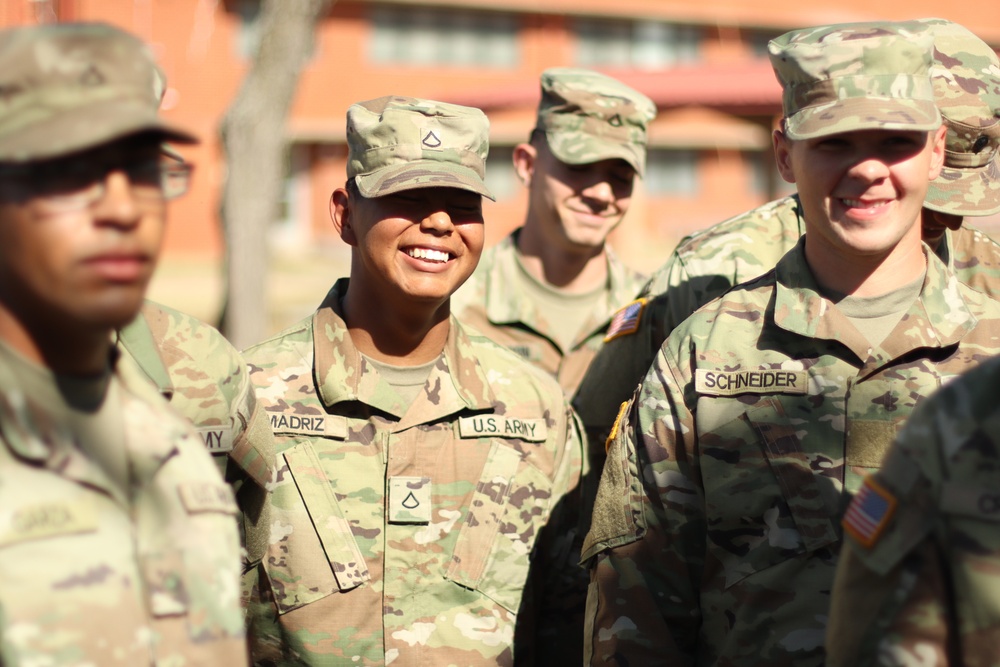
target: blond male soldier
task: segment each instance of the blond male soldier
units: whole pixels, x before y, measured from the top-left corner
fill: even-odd
[[[997,397],[1000,393],[1000,358],[994,358],[948,385],[920,406],[888,452],[881,471],[866,479],[845,515],[843,523],[847,537],[835,578],[827,637],[828,665],[839,667],[926,665],[962,665],[966,667],[993,667],[1000,664],[1000,507],[1000,458]]]
[[[604,337],[616,309],[637,294],[644,278],[621,263],[606,244],[607,235],[619,225],[630,207],[635,178],[644,174],[648,123],[655,117],[655,106],[647,97],[610,77],[584,69],[551,68],[541,74],[541,94],[536,123],[529,142],[516,145],[513,157],[516,173],[528,189],[529,202],[523,225],[485,254],[475,274],[455,297],[454,311],[458,317],[556,377],[569,396],[573,394]]]
[[[158,119],[151,54],[137,38],[102,24],[64,24],[0,31],[0,297],[0,663],[7,665],[198,665],[243,664],[247,660],[239,595],[240,554],[233,496],[192,427],[173,412],[146,380],[115,360],[114,333],[138,315],[164,232],[166,200],[185,191],[188,172],[161,162],[161,141],[193,142],[194,137]]]
[[[841,542],[839,522],[846,493],[858,489],[862,472],[877,467],[890,440],[918,402],[946,380],[1000,350],[1000,304],[966,286],[921,242],[920,213],[929,182],[942,168],[945,135],[928,75],[933,37],[903,24],[873,23],[823,27],[790,32],[769,43],[770,58],[784,92],[782,128],[773,137],[781,176],[797,186],[807,233],[771,272],[735,288],[692,315],[668,337],[633,401],[623,408],[612,436],[584,554],[592,567],[585,650],[590,664],[822,665],[829,594]]]
[[[623,305],[621,312],[636,312],[632,326],[604,341],[572,401],[585,425],[595,465],[603,458],[603,446],[622,402],[629,399],[669,333],[694,311],[738,284],[756,277],[773,267],[782,256],[795,246],[805,229],[798,195],[791,195],[740,215],[682,240],[663,267],[654,273],[635,302]],[[962,26],[942,19],[923,19],[913,29],[927,28],[935,35],[935,61],[931,70],[936,102],[948,128],[943,174],[931,182],[922,214],[923,239],[964,283],[993,297],[1000,296],[1000,246],[978,230],[962,225],[963,217],[986,216],[1000,212],[1000,169],[996,159],[1000,122],[995,115],[1000,77],[1000,62],[992,48]]]
[[[352,249],[351,278],[338,280],[313,316],[245,352],[258,396],[270,413],[278,447],[277,484],[272,494],[272,530],[251,631],[253,659],[259,664],[474,665],[551,664],[545,656],[561,641],[578,647],[583,625],[551,610],[580,580],[570,554],[574,523],[572,494],[581,472],[581,445],[575,418],[555,380],[479,334],[465,329],[450,313],[450,296],[474,271],[483,247],[482,196],[491,196],[483,181],[489,122],[478,109],[406,97],[388,96],[352,105],[347,113],[348,182],[332,194],[331,211],[335,228]]]

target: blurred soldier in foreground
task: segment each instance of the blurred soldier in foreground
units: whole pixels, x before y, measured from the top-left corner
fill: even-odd
[[[639,311],[634,331],[605,341],[582,382],[573,403],[586,427],[594,467],[599,471],[605,442],[621,403],[629,399],[670,332],[697,309],[738,284],[759,276],[776,265],[781,256],[794,247],[805,231],[799,195],[793,195],[747,212],[682,240],[665,265],[654,274],[636,302],[623,306],[622,312]],[[941,175],[931,182],[922,214],[923,239],[964,283],[995,298],[1000,297],[1000,246],[978,230],[962,226],[963,216],[987,216],[1000,212],[1000,168],[996,159],[1000,125],[994,114],[1000,80],[1000,64],[993,49],[960,25],[939,19],[919,20],[934,32],[936,58],[931,70],[935,99],[948,129],[945,162]]]
[[[579,651],[586,580],[572,560],[575,498],[581,467],[581,441],[575,417],[555,380],[500,346],[459,324],[450,314],[450,295],[473,273],[483,247],[482,196],[491,196],[483,182],[489,123],[480,110],[396,95],[351,105],[347,113],[348,183],[332,194],[331,211],[335,227],[352,249],[351,278],[338,280],[313,316],[245,352],[258,396],[270,414],[278,446],[277,484],[272,494],[272,531],[251,630],[251,651],[257,664],[474,665],[550,664],[560,643]],[[579,603],[575,616],[561,612],[568,596]]]
[[[237,501],[241,543],[244,548],[244,596],[256,582],[257,569],[268,543],[269,519],[268,487],[274,473],[274,441],[265,411],[259,404],[249,378],[247,366],[238,352],[217,330],[193,317],[147,300],[139,317],[119,331],[118,340],[122,363],[135,364],[137,371],[146,376],[173,408],[192,423],[212,455],[223,477],[232,487]]]
[[[882,469],[864,482],[845,515],[844,526],[847,538],[835,579],[827,638],[829,666],[963,665],[967,667],[994,667],[1000,664],[1000,473],[999,439],[1000,358],[989,361],[952,383],[922,404],[889,450]]]
[[[105,25],[65,24],[0,32],[0,297],[0,663],[7,665],[140,665],[237,665],[247,661],[239,596],[240,559],[234,500],[197,435],[130,366],[115,363],[114,332],[136,317],[160,249],[168,199],[185,191],[188,173],[161,161],[161,141],[193,142],[191,135],[164,124],[157,116],[152,57],[142,43],[122,31]]]
[[[523,226],[485,253],[475,274],[455,297],[454,310],[457,317],[556,377],[567,394],[572,396],[607,332],[617,307],[636,296],[645,278],[622,265],[604,241],[623,219],[630,205],[635,177],[643,175],[646,157],[647,125],[655,117],[655,105],[644,95],[605,75],[583,69],[553,68],[541,74],[541,95],[536,124],[529,142],[514,147],[514,168],[529,191],[529,202]],[[629,321],[622,321],[617,328],[627,330]]]
[[[841,542],[839,522],[847,493],[857,490],[863,473],[878,466],[889,443],[918,401],[943,382],[1000,350],[1000,304],[966,286],[921,241],[920,214],[930,180],[940,173],[946,138],[928,74],[933,38],[925,27],[872,22],[792,31],[770,42],[770,58],[784,92],[782,128],[773,135],[779,173],[797,186],[806,234],[773,270],[726,293],[688,318],[667,338],[634,400],[624,407],[614,428],[584,554],[592,568],[586,653],[591,664],[777,665],[811,667],[822,665],[829,595]]]

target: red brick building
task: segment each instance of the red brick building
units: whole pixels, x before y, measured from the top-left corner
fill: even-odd
[[[344,114],[350,103],[394,92],[481,106],[492,119],[492,133],[488,180],[499,198],[486,209],[489,242],[494,242],[518,224],[526,201],[509,167],[512,146],[526,138],[531,128],[540,70],[555,65],[585,66],[604,71],[642,90],[658,104],[660,113],[651,130],[648,176],[637,193],[634,209],[613,240],[626,260],[644,269],[656,266],[680,235],[748,209],[788,190],[773,170],[769,133],[780,108],[779,90],[766,58],[766,40],[789,29],[822,23],[941,16],[964,24],[992,44],[1000,44],[1000,2],[942,4],[925,0],[898,1],[842,0],[818,6],[793,0],[614,0],[439,0],[435,2],[364,0],[339,0],[318,27],[317,46],[300,82],[287,131],[291,146],[284,212],[273,228],[275,246],[335,244],[326,208],[330,191],[344,180]],[[259,0],[4,0],[0,5],[0,27],[50,20],[107,20],[135,33],[153,46],[170,80],[163,113],[197,132],[205,141],[184,153],[198,166],[192,192],[172,207],[167,254],[218,259],[222,250],[217,216],[220,186],[225,172],[218,133],[219,121],[241,82],[254,43]]]

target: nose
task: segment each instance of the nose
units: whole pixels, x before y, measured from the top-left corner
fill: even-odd
[[[875,183],[889,177],[889,168],[885,160],[876,154],[868,154],[860,157],[849,169],[849,175],[860,180],[870,183]]]
[[[105,224],[123,227],[132,227],[136,225],[141,217],[140,209],[134,195],[129,178],[123,171],[115,170],[109,172],[104,179],[104,195],[93,205],[93,210],[95,219]]]
[[[606,179],[602,178],[587,186],[581,193],[584,198],[598,202],[606,205],[611,203],[614,199],[614,192],[611,183]]]
[[[423,231],[437,235],[448,235],[453,231],[454,227],[453,222],[448,212],[444,210],[434,210],[427,213],[422,219],[420,224]]]

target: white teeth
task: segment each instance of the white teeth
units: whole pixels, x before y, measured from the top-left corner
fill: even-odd
[[[450,258],[450,254],[439,250],[420,248],[411,248],[407,250],[407,254],[413,258],[426,260],[436,262],[447,262]]]
[[[870,209],[874,209],[884,205],[884,202],[876,202],[867,204],[859,200],[847,199],[843,199],[844,204],[851,208]]]

